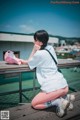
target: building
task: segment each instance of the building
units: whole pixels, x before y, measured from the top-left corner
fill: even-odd
[[[27,34],[18,33],[6,32],[0,32],[0,61],[4,60],[4,55],[7,50],[11,50],[14,51],[15,55],[20,58],[25,59],[27,59],[28,58],[33,47],[33,35]],[[53,44],[52,45],[55,43],[59,44],[58,43],[58,38],[50,37],[49,40],[49,44]]]

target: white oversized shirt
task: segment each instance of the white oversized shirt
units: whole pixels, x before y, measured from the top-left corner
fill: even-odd
[[[44,49],[45,50],[38,50],[31,59],[28,63],[31,70],[32,69],[36,68],[36,73],[38,81],[41,86],[41,90],[47,93],[63,88],[67,86],[68,86],[68,85],[65,79],[62,74],[63,73],[58,72],[57,67],[54,61],[48,52]],[[48,49],[54,57],[56,60],[57,62],[57,58],[54,50],[52,46],[51,45],[47,45],[46,49]]]

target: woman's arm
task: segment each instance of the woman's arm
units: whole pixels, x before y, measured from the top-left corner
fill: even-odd
[[[21,59],[21,63],[24,64],[28,64],[28,61],[30,61],[32,57],[33,57],[36,52],[36,51],[40,49],[40,46],[35,44],[31,53],[28,59],[29,60],[25,60]]]
[[[29,57],[28,61],[30,61],[32,57],[33,57],[37,50],[40,50],[40,46],[35,44],[31,53]]]

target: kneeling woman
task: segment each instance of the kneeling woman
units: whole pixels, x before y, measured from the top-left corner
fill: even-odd
[[[67,108],[68,107],[70,106],[70,102],[67,98],[68,89],[68,85],[65,79],[62,74],[63,73],[58,72],[57,67],[54,61],[50,55],[45,49],[47,49],[54,57],[56,61],[58,61],[54,49],[51,45],[48,45],[49,36],[47,32],[44,30],[41,30],[37,31],[34,35],[34,46],[31,54],[28,60],[22,60],[22,63],[27,64],[29,65],[30,69],[32,69],[36,68],[36,71],[37,79],[41,87],[41,92],[40,92],[33,98],[32,103],[31,102],[33,108],[38,109],[44,109],[49,107],[52,106],[56,105],[57,106],[56,113],[59,117],[62,117],[64,115]],[[70,95],[68,98],[71,97]]]

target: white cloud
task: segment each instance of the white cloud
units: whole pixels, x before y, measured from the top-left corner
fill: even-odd
[[[26,25],[20,25],[19,27],[24,29],[25,27],[26,29]]]
[[[24,25],[20,25],[19,28],[21,29],[21,33],[22,32],[30,33],[35,32],[35,28],[33,26],[22,24]]]
[[[33,22],[32,18],[30,21],[29,19],[29,23],[32,24]]]
[[[8,28],[12,27],[8,24],[4,25],[0,25],[1,28]]]
[[[7,28],[8,28],[12,27],[9,25],[4,26]]]

